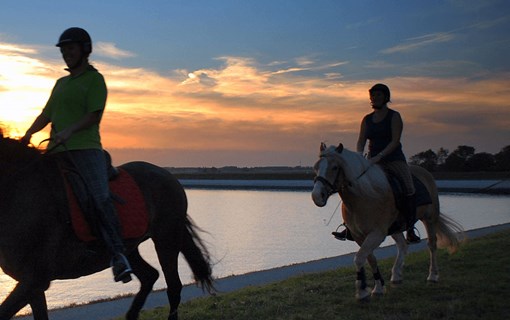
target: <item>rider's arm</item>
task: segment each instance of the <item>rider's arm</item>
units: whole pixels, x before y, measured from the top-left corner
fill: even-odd
[[[23,143],[27,144],[29,143],[32,136],[34,134],[38,132],[43,129],[50,123],[50,119],[49,119],[41,113],[34,121],[32,125],[30,127],[26,132],[24,136],[21,140]]]
[[[74,124],[59,132],[55,136],[55,144],[65,143],[74,133],[87,128],[100,122],[102,113],[102,110],[88,113],[78,121],[74,123]]]
[[[364,117],[361,124],[359,135],[357,143],[357,152],[361,154],[363,154],[364,149],[366,144],[367,139],[366,134],[366,127],[365,122],[366,124],[365,118],[367,117]]]

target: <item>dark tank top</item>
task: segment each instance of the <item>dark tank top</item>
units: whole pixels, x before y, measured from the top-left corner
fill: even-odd
[[[397,112],[389,108],[387,114],[382,121],[375,123],[373,120],[374,113],[367,115],[365,119],[366,136],[369,141],[368,149],[370,157],[374,157],[384,150],[388,144],[392,141],[392,131],[391,127],[392,117]],[[397,160],[407,161],[403,152],[401,142],[390,154],[383,156],[382,161],[399,161]]]

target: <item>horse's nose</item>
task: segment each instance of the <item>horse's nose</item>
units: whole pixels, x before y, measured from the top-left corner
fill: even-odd
[[[326,205],[327,201],[327,193],[325,192],[323,187],[319,186],[322,183],[318,182],[314,184],[314,187],[311,195],[312,199],[316,206],[320,207],[324,207]]]

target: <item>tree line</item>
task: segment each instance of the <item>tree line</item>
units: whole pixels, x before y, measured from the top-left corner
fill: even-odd
[[[430,149],[419,153],[410,157],[409,163],[421,166],[432,172],[458,172],[481,171],[510,171],[510,145],[503,148],[497,154],[492,154],[484,152],[476,153],[474,147],[463,145],[457,147],[451,154],[448,149],[441,148],[436,152]]]

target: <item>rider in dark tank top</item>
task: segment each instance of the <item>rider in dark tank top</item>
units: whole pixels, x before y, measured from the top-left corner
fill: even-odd
[[[374,112],[365,117],[366,135],[369,141],[368,150],[368,154],[369,158],[373,158],[385,149],[392,140],[391,127],[392,119],[396,111],[388,108],[388,112],[382,121],[376,122],[374,120]],[[384,156],[384,158],[380,161],[407,161],[403,152],[401,143],[399,143],[397,147],[390,153]]]
[[[414,225],[416,221],[415,189],[411,173],[404,154],[402,150],[402,145],[400,141],[403,129],[403,122],[399,113],[393,109],[387,108],[390,101],[390,89],[385,84],[376,84],[369,91],[371,104],[374,111],[364,117],[361,123],[359,138],[357,144],[357,151],[362,154],[367,141],[369,142],[368,149],[368,158],[371,164],[379,164],[383,170],[395,176],[401,181],[405,192],[404,205],[404,212],[407,221],[406,225],[407,239],[409,243],[416,243],[420,242],[420,238],[414,233]],[[341,240],[347,239],[352,240],[349,230],[347,229],[341,232],[333,232],[334,237]]]

